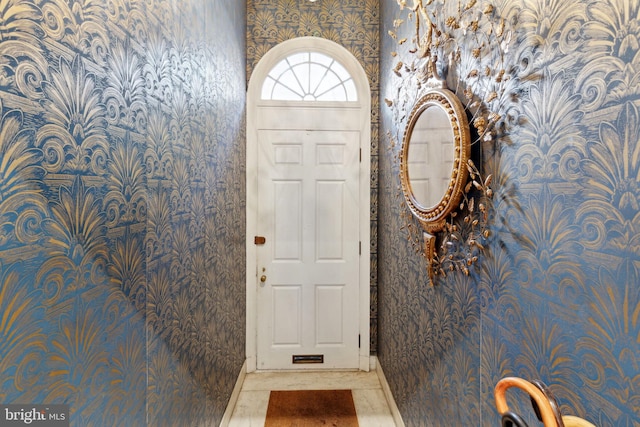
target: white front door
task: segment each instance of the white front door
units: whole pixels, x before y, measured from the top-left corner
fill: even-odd
[[[312,369],[359,368],[359,160],[360,132],[351,130],[321,130],[336,124],[322,121],[322,110],[314,112],[318,129],[300,130],[258,130],[259,159],[258,170],[258,229],[265,242],[257,245],[258,289],[258,352],[257,357],[258,369]]]
[[[332,41],[316,37],[301,37],[285,41],[272,48],[259,61],[252,73],[247,92],[246,212],[247,370],[290,369],[358,369],[368,371],[370,364],[370,227],[371,95],[367,75],[359,62],[347,49]]]

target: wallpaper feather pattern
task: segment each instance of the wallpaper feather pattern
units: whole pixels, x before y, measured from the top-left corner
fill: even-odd
[[[0,0],[0,284],[0,402],[70,404],[72,426],[142,426],[219,425],[244,359],[244,251],[244,130],[245,66],[245,5],[232,1],[112,0],[108,1]]]
[[[371,94],[371,211],[370,220],[371,264],[370,299],[371,303],[370,328],[371,332],[370,341],[372,353],[377,347],[377,215],[378,157],[379,97],[379,59],[380,33],[379,0],[325,0],[314,2],[294,0],[247,0],[247,82],[258,62],[269,50],[280,43],[293,38],[308,36],[320,37],[336,42],[352,53],[362,66],[368,78]]]
[[[398,164],[399,140],[415,96],[392,71],[397,61],[412,62],[407,49],[388,36],[381,39],[381,95],[393,101],[393,108],[382,107],[381,134],[385,135],[380,154],[379,233],[379,358],[407,426],[472,425],[500,425],[492,393],[498,379],[510,375],[541,379],[551,387],[565,413],[580,416],[599,426],[640,426],[640,379],[639,373],[640,335],[639,241],[640,201],[640,2],[620,0],[497,0],[477,3],[480,8],[492,3],[496,20],[503,18],[515,29],[505,60],[514,76],[508,113],[514,114],[508,137],[494,145],[484,142],[480,154],[484,173],[494,175],[493,240],[471,277],[451,275],[431,289],[423,262],[407,238],[406,211],[400,191]],[[381,2],[382,34],[391,30],[394,19],[405,18],[395,0]],[[517,394],[513,406],[534,423],[529,402]],[[410,24],[397,37],[413,37]],[[471,55],[462,51],[460,68]]]

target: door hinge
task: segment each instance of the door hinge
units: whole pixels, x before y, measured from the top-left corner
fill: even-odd
[[[358,348],[361,348],[361,336],[359,333],[358,338]]]
[[[359,151],[359,161],[361,164],[362,160],[362,148],[360,148]]]
[[[362,243],[363,242],[359,241],[359,255],[363,254],[362,253]]]

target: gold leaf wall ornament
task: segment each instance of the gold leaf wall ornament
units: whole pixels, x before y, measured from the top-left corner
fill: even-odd
[[[401,76],[400,70],[402,69],[403,65],[404,65],[402,61],[399,61],[396,65],[393,70],[396,75]]]
[[[500,20],[499,24],[496,30],[496,36],[498,37],[502,37],[504,33],[505,26],[505,22],[504,19],[500,19]]]
[[[500,114],[493,112],[492,111],[489,115],[489,118],[490,122],[495,123],[500,121],[502,117]]]
[[[468,10],[472,8],[476,5],[477,1],[478,0],[472,0],[463,8],[466,10]]]
[[[482,134],[485,132],[487,124],[487,120],[483,117],[477,117],[473,122],[473,124],[480,134]]]
[[[458,20],[455,17],[451,16],[447,18],[446,23],[447,27],[449,27],[453,29],[459,29],[460,27]]]
[[[460,206],[460,212],[463,219],[459,227],[454,220],[457,215],[451,215],[448,226],[445,230],[442,244],[437,253],[437,258],[434,263],[434,274],[443,277],[452,272],[461,271],[465,276],[470,274],[469,268],[478,261],[480,253],[484,250],[486,243],[491,236],[490,223],[490,216],[487,207],[492,205],[493,191],[490,185],[492,181],[492,175],[483,178],[480,172],[473,161],[469,159],[467,163],[470,179],[465,188]]]
[[[401,66],[393,70],[402,80],[402,86],[387,104],[402,124],[413,104],[429,87],[429,81],[435,77],[446,81],[447,88],[454,92],[463,103],[474,131],[472,145],[500,143],[500,138],[507,126],[500,126],[508,115],[501,113],[505,103],[509,102],[506,87],[511,82],[510,67],[505,62],[506,52],[512,42],[513,33],[510,27],[511,21],[500,16],[492,4],[473,0],[462,2],[430,2],[416,0],[411,11],[396,17],[393,35],[401,39],[403,34],[414,33],[409,49],[396,53],[403,64],[415,64],[415,70]],[[491,178],[483,177],[479,168],[472,162],[467,166],[473,177],[467,187],[459,210],[450,214],[448,226],[442,232],[441,245],[437,250],[436,260],[429,269],[440,275],[453,271],[469,274],[471,266],[476,263],[491,236],[489,221],[494,191],[491,187]],[[421,234],[416,232],[410,239],[419,252],[424,245]],[[410,231],[421,227],[406,227]]]

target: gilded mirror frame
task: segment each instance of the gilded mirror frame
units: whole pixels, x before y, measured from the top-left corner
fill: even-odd
[[[468,170],[467,165],[470,155],[470,130],[468,120],[463,105],[453,92],[445,88],[431,88],[419,99],[410,114],[403,138],[400,162],[400,171],[401,185],[405,200],[412,214],[418,219],[424,230],[424,251],[429,263],[429,270],[431,270],[431,263],[435,255],[435,238],[433,234],[443,230],[449,215],[457,209],[462,197],[468,177]],[[439,202],[429,207],[422,206],[416,198],[412,190],[409,172],[408,158],[412,135],[417,122],[423,112],[430,107],[434,107],[443,109],[449,120],[453,136],[453,164],[448,187],[443,190],[443,195]]]

